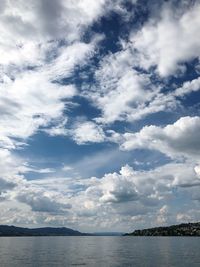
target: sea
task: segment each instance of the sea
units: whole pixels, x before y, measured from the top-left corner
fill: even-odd
[[[43,267],[86,266],[103,267],[115,266],[126,267],[131,266],[135,267],[139,266],[144,267],[146,266],[151,267],[200,267],[200,237],[148,237],[120,236],[106,237],[101,236],[95,237],[89,237],[85,236],[81,237],[62,237],[0,237],[0,267],[28,267],[26,266]]]

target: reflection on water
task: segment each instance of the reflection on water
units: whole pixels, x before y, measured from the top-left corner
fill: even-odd
[[[0,267],[18,267],[33,266],[37,267],[62,266],[103,266],[120,266],[163,267],[171,267],[175,266],[182,267],[193,267],[200,266],[200,257],[199,253],[200,249],[200,238],[196,237],[6,237],[8,238],[0,237]]]

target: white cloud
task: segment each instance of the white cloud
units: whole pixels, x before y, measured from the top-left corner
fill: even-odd
[[[150,199],[155,193],[155,185],[156,183],[151,173],[142,173],[134,171],[130,166],[126,165],[122,167],[119,174],[115,172],[113,173],[105,174],[105,176],[100,179],[91,179],[91,185],[86,189],[86,194],[88,198],[101,203],[114,203],[118,204],[131,201],[135,202],[142,202],[146,200],[146,204],[151,202]],[[159,185],[160,181],[157,182]]]
[[[1,177],[9,182],[13,182],[14,184],[23,183],[23,175],[20,175],[21,169],[24,165],[25,164],[20,158],[15,156],[7,149],[0,148],[0,163]]]
[[[181,87],[176,89],[174,93],[175,96],[181,97],[186,95],[192,92],[196,92],[196,91],[200,90],[200,77],[196,79],[194,79],[191,81],[184,82],[182,86]]]
[[[1,222],[17,223],[21,224],[26,222],[33,225],[64,224],[75,228],[91,230],[97,227],[101,229],[105,228],[110,229],[133,229],[133,221],[138,216],[142,216],[138,222],[141,223],[143,219],[154,225],[166,222],[171,218],[172,222],[176,222],[176,213],[173,209],[173,200],[175,201],[178,196],[175,191],[179,190],[186,200],[189,205],[193,205],[193,200],[198,198],[198,189],[200,185],[200,180],[194,169],[194,164],[186,162],[184,163],[172,163],[147,171],[135,171],[130,166],[126,165],[118,172],[109,173],[100,178],[91,177],[87,179],[53,178],[49,178],[26,181],[19,183],[10,191],[6,187],[9,202],[3,199],[1,213]],[[21,216],[16,216],[16,211],[11,211],[10,206],[13,210],[16,206]],[[167,211],[165,205],[169,205],[170,215]],[[3,207],[7,207],[7,217]],[[191,188],[196,189],[190,195]],[[29,221],[25,220],[27,215],[30,219]]]
[[[101,116],[95,119],[96,121],[105,124],[112,123],[116,121],[131,121],[140,120],[147,116],[161,111],[165,112],[168,111],[170,112],[175,110],[181,106],[182,98],[193,92],[200,90],[199,82],[199,78],[194,79],[191,81],[184,82],[181,86],[167,92],[165,90],[166,85],[164,80],[154,83],[155,78],[152,73],[145,74],[135,70],[141,63],[140,57],[138,57],[138,52],[136,52],[134,43],[124,41],[123,49],[115,53],[107,55],[101,60],[98,68],[95,72],[96,83],[90,87],[87,85],[82,94],[90,100],[95,107],[99,108],[101,112]]]
[[[45,191],[41,189],[32,187],[33,188],[26,187],[25,189],[21,188],[19,192],[17,193],[16,198],[17,200],[30,206],[32,210],[32,211],[39,212],[43,212],[54,213],[59,214],[59,213],[71,208],[71,205],[67,203],[62,202],[61,198],[60,200],[61,194],[49,191]]]
[[[173,91],[163,93],[161,81],[154,82],[154,72],[149,71],[151,66],[156,66],[160,75],[165,76],[184,70],[183,63],[199,56],[199,3],[193,6],[188,10],[176,15],[168,4],[164,5],[160,18],[150,19],[138,32],[133,34],[128,42],[122,41],[122,50],[105,56],[100,62],[95,72],[95,81],[93,85],[84,85],[80,97],[87,97],[102,114],[92,121],[80,121],[76,118],[70,127],[71,121],[66,114],[68,109],[73,105],[73,97],[79,93],[74,84],[65,85],[63,79],[72,77],[76,68],[85,66],[98,49],[98,44],[106,36],[92,33],[91,39],[84,43],[82,37],[88,26],[112,9],[122,15],[124,20],[130,19],[122,0],[114,3],[109,0],[92,1],[88,0],[66,1],[62,0],[50,1],[44,0],[32,1],[18,0],[6,0],[1,3],[0,28],[1,32],[0,43],[0,81],[1,85],[0,98],[0,167],[1,175],[0,179],[1,223],[31,224],[36,225],[60,224],[86,229],[106,228],[127,229],[138,223],[147,221],[151,224],[166,223],[170,217],[174,222],[198,217],[198,212],[193,216],[188,212],[184,218],[181,212],[177,217],[172,204],[179,201],[177,191],[187,202],[188,211],[199,199],[200,174],[199,167],[199,153],[200,145],[198,135],[200,128],[200,117],[183,117],[173,124],[164,126],[145,126],[139,132],[120,134],[109,128],[109,124],[119,120],[128,122],[144,118],[146,115],[162,111],[171,111],[175,109],[183,97],[200,89],[199,78],[187,82]],[[38,169],[13,154],[13,150],[24,146],[28,138],[39,131],[44,131],[52,136],[61,135],[72,138],[79,144],[97,143],[108,141],[119,143],[123,149],[130,150],[139,148],[157,150],[174,159],[186,159],[180,163],[172,163],[147,171],[136,171],[126,164],[119,172],[111,172],[96,178],[81,179],[80,174],[86,178],[87,173],[98,171],[109,165],[114,169],[115,163],[124,162],[125,152],[108,149],[84,157],[78,162],[63,166],[59,170],[42,167]],[[45,179],[27,180],[26,175],[29,171],[45,175]],[[65,172],[72,177],[60,177]],[[145,68],[148,72],[141,72],[139,67]],[[142,165],[135,161],[140,169]]]
[[[91,100],[95,106],[99,108],[103,115],[95,120],[102,123],[111,123],[118,120],[134,120],[133,116],[137,119],[144,116],[139,112],[144,109],[147,104],[156,96],[160,89],[155,87],[150,80],[150,76],[146,74],[141,74],[135,70],[133,70],[134,62],[134,56],[128,47],[127,49],[121,51],[114,54],[111,54],[102,59],[100,66],[95,73],[96,83],[91,88],[87,89],[83,94]],[[148,110],[149,113],[153,111]]]
[[[97,142],[95,143],[103,142],[105,138],[104,132],[103,131],[101,127],[96,124],[92,122],[86,121],[87,122],[78,123],[75,125],[73,130],[72,131],[72,137],[77,143],[78,144],[83,144],[89,142]]]
[[[56,172],[55,171],[55,170],[51,168],[46,168],[40,169],[30,168],[29,172],[30,171],[38,173],[45,174]]]
[[[58,55],[57,56],[57,57],[48,64],[45,65],[44,74],[45,74],[52,80],[58,80],[58,81],[62,79],[70,76],[73,72],[75,67],[79,65],[83,65],[87,63],[90,57],[94,54],[96,46],[97,46],[98,42],[102,40],[103,36],[104,35],[95,35],[91,41],[90,43],[76,42],[75,42],[71,45],[62,47],[57,50]]]
[[[166,223],[169,217],[169,207],[166,205],[164,205],[158,212],[157,217],[157,221],[159,225],[162,225]]]
[[[71,166],[65,165],[62,167],[62,170],[67,172],[73,170],[73,168]]]
[[[121,148],[125,150],[130,150],[140,148],[153,149],[160,151],[165,154],[173,158],[180,157],[180,156],[188,158],[199,158],[200,141],[199,143],[200,117],[187,117],[183,117],[178,120],[173,124],[168,125],[162,128],[158,126],[146,126],[142,128],[139,132],[133,133],[125,133],[123,137],[124,139],[121,144]]]
[[[179,213],[177,215],[177,222],[180,223],[186,222],[186,223],[194,221],[192,219],[192,218],[189,214]]]
[[[200,178],[200,165],[196,165],[194,168],[194,170],[198,177]]]
[[[72,98],[77,92],[74,84],[64,85],[60,83],[63,78],[70,77],[76,66],[86,64],[95,51],[97,44],[103,37],[100,35],[94,35],[90,42],[86,43],[80,41],[82,34],[87,27],[107,11],[104,0],[97,1],[88,7],[88,0],[80,1],[69,1],[57,0],[50,3],[46,0],[32,1],[28,1],[21,0],[17,2],[5,0],[1,7],[0,30],[1,30],[0,45],[1,58],[0,61],[0,72],[1,76],[0,80],[2,89],[0,95],[0,106],[1,116],[0,123],[1,145],[6,148],[13,149],[21,145],[15,138],[19,138],[21,142],[37,132],[41,128],[54,124],[54,128],[49,129],[49,134],[53,135],[66,133],[65,126],[62,121],[68,119],[63,117],[66,106],[67,99]],[[57,121],[60,125],[55,125]]]
[[[45,77],[39,74],[39,72],[31,72],[17,78],[15,81],[9,83],[2,86],[1,94],[0,107],[2,115],[0,119],[1,127],[0,131],[2,137],[9,138],[11,137],[26,138],[33,134],[41,126],[45,126],[53,119],[55,119],[61,116],[64,109],[66,105],[61,100],[65,98],[69,98],[73,96],[75,92],[74,86],[60,86],[54,83],[50,83]]]
[[[102,227],[101,221],[102,217],[104,218],[106,227],[110,227],[109,218],[118,218],[118,224],[126,228],[130,222],[130,227],[134,227],[131,222],[135,217],[140,216],[148,220],[148,225],[158,225],[168,223],[176,223],[176,209],[175,211],[173,205],[178,199],[180,194],[184,197],[189,206],[193,204],[193,199],[196,199],[200,184],[200,181],[194,170],[194,164],[187,162],[182,163],[170,163],[160,167],[147,171],[134,171],[131,167],[127,165],[121,168],[120,172],[109,173],[104,175],[101,179],[93,178],[81,181],[87,185],[87,189],[73,196],[74,212],[80,216],[85,216],[89,218],[100,227]],[[191,194],[189,193],[191,188],[197,189]],[[115,227],[114,221],[110,224]],[[142,223],[141,217],[138,223]],[[90,224],[89,220],[85,221]]]
[[[131,38],[134,47],[139,53],[139,63],[142,68],[148,69],[152,66],[157,66],[158,73],[162,76],[167,76],[176,72],[180,67],[182,63],[186,62],[199,57],[200,53],[200,42],[198,37],[200,28],[200,20],[199,18],[200,6],[198,2],[184,12],[181,12],[169,4],[164,4],[160,18],[151,18],[142,28],[137,34],[134,33]]]
[[[80,40],[87,27],[104,15],[113,10],[120,13],[125,13],[120,0],[113,5],[112,1],[108,0],[100,0],[91,2],[90,0],[81,0],[73,1],[57,0],[49,2],[48,0],[27,1],[23,0],[16,1],[12,0],[4,0],[1,4],[1,8],[0,29],[1,33],[0,42],[0,51],[1,55],[0,64],[38,64],[41,58],[45,57],[46,47],[54,47],[56,41],[63,40],[69,45]]]
[[[0,119],[1,125],[0,131],[1,135],[1,143],[7,147],[14,148],[17,143],[13,141],[12,137],[16,137],[24,139],[32,135],[41,127],[47,127],[50,123],[54,123],[55,126],[45,131],[52,135],[66,134],[65,124],[67,123],[67,116],[63,117],[63,112],[65,111],[68,99],[72,98],[77,92],[74,85],[62,85],[58,82],[65,77],[69,77],[72,73],[76,65],[85,64],[94,51],[99,38],[97,36],[88,44],[80,43],[75,43],[70,46],[58,49],[58,53],[57,57],[46,64],[43,61],[43,65],[33,70],[27,70],[23,72],[18,72],[12,80],[8,75],[7,80],[2,83],[2,89],[0,95],[0,109],[2,115]]]
[[[51,2],[45,0],[31,1],[20,0],[16,4],[16,1],[10,1],[6,0],[2,6],[0,23],[1,37],[0,39],[1,63],[15,63],[22,59],[26,59],[30,62],[38,57],[38,53],[34,54],[38,48],[36,44],[39,44],[48,41],[63,39],[70,43],[79,40],[84,28],[90,25],[93,21],[97,20],[100,15],[105,12],[105,0],[96,1],[91,4],[88,0],[80,1],[68,1],[58,0]]]
[[[127,166],[122,168],[121,172],[121,176],[115,173],[111,174],[107,174],[101,181],[101,185],[102,195],[99,200],[104,203],[127,202],[127,201],[136,200],[138,199],[138,195],[137,190],[134,184],[134,182],[129,180],[131,175],[132,175],[132,170],[130,170],[129,166]],[[128,173],[127,171],[128,168]]]

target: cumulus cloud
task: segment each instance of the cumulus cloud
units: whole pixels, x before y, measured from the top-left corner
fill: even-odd
[[[26,167],[26,163],[22,159],[18,157],[13,155],[11,151],[10,151],[6,148],[0,148],[0,169],[1,173],[0,178],[0,201],[6,201],[11,199],[12,197],[11,196],[12,194],[20,184],[23,185],[25,181],[23,173],[25,172]]]
[[[100,47],[107,39],[107,33],[103,33],[87,32],[95,21],[97,29],[104,27],[100,19],[111,11],[122,15],[121,19],[127,22],[133,18],[135,10],[130,13],[124,1],[100,0],[96,1],[84,0],[70,1],[58,0],[50,2],[46,0],[26,1],[3,0],[0,7],[0,28],[1,32],[0,43],[0,81],[1,85],[0,98],[0,176],[1,223],[9,223],[39,225],[66,225],[88,231],[92,229],[131,229],[135,225],[147,222],[151,224],[161,224],[198,218],[198,212],[187,212],[184,218],[183,213],[199,203],[200,172],[199,167],[199,141],[200,121],[199,117],[181,117],[172,124],[159,126],[153,125],[145,126],[146,121],[140,120],[154,113],[173,111],[181,106],[183,98],[193,92],[197,92],[200,88],[199,78],[194,75],[192,80],[181,83],[183,79],[176,84],[177,71],[182,73],[187,70],[184,64],[199,56],[199,42],[198,35],[200,23],[198,14],[200,10],[198,1],[189,8],[176,10],[168,3],[162,4],[162,12],[154,18],[151,13],[148,20],[132,29],[130,35],[119,36],[118,51],[108,53],[107,47]],[[148,164],[138,164],[137,157],[133,155],[132,163],[137,163],[137,171],[128,165],[118,168],[126,163],[125,152],[119,151],[116,144],[99,152],[84,156],[76,162],[64,163],[60,167],[51,168],[50,164],[46,168],[41,161],[39,169],[18,156],[18,149],[24,148],[30,137],[39,132],[44,132],[56,139],[60,134],[67,138],[71,138],[79,145],[102,142],[102,146],[110,146],[110,142],[119,143],[121,149],[128,151],[138,149],[158,150],[171,158],[171,162],[156,168],[141,169]],[[75,108],[83,103],[75,100],[80,96],[100,114],[90,120],[89,111],[84,107],[84,114],[76,114]],[[181,212],[175,217],[174,207],[180,199],[184,199]],[[137,123],[141,129],[136,132],[128,132],[126,126],[135,129],[135,125],[130,123],[140,119]],[[104,170],[105,165],[109,172],[98,177],[91,177],[91,173]],[[175,85],[162,78],[173,74]],[[70,108],[74,108],[74,114],[70,117]],[[127,2],[136,5],[136,0]],[[199,71],[196,64],[196,75]],[[30,180],[33,175],[35,180]],[[128,159],[132,156],[130,152]]]
[[[170,163],[160,167],[147,171],[137,171],[127,165],[123,166],[120,171],[106,174],[99,179],[94,177],[84,180],[78,182],[84,183],[87,189],[77,192],[72,198],[75,207],[73,210],[75,216],[80,216],[88,223],[92,222],[100,227],[110,227],[109,218],[115,220],[115,218],[118,225],[124,225],[125,229],[129,223],[132,228],[134,223],[137,223],[137,217],[140,223],[144,220],[149,220],[147,224],[157,225],[176,222],[177,218],[173,209],[173,205],[178,199],[180,194],[184,197],[186,201],[190,206],[194,199],[197,199],[200,182],[198,175],[195,172],[193,163],[185,162],[183,163]],[[191,194],[190,194],[192,187],[195,191]],[[85,219],[85,217],[90,218],[90,220]],[[112,228],[115,224],[113,220]],[[102,225],[102,217],[104,221]]]
[[[131,41],[133,42],[134,48],[138,50],[140,61],[140,66],[145,69],[148,69],[152,66],[156,66],[159,74],[162,76],[167,76],[173,74],[179,69],[182,64],[195,58],[198,58],[200,54],[200,45],[198,35],[200,27],[200,20],[199,18],[200,6],[197,1],[193,6],[191,6],[182,12],[178,12],[179,10],[173,7],[173,5],[167,4],[163,6],[161,14],[159,18],[151,18],[137,34],[133,34]]]
[[[94,2],[88,10],[88,1],[65,1],[59,0],[49,3],[46,0],[32,1],[27,2],[23,0],[17,2],[5,0],[2,5],[1,12],[0,27],[1,31],[0,44],[1,57],[0,64],[1,83],[0,110],[2,115],[0,121],[2,126],[0,131],[1,135],[1,144],[4,148],[13,149],[20,145],[15,138],[25,139],[36,133],[39,128],[46,127],[50,124],[54,123],[55,127],[48,131],[52,135],[61,134],[65,133],[65,124],[59,125],[55,125],[56,121],[66,120],[63,116],[66,106],[67,99],[72,98],[77,92],[74,84],[70,84],[66,85],[62,83],[62,79],[71,76],[76,66],[84,65],[89,59],[95,51],[97,43],[102,39],[102,35],[95,35],[91,38],[91,42],[85,43],[81,41],[82,31],[106,12],[105,0]]]
[[[1,36],[1,64],[19,62],[19,60],[24,58],[31,61],[33,55],[37,56],[35,49],[38,49],[36,45],[37,44],[53,40],[64,39],[69,43],[79,40],[82,33],[82,30],[99,17],[104,11],[106,1],[102,0],[91,4],[88,0],[80,1],[69,1],[57,0],[50,3],[46,0],[32,1],[27,2],[23,0],[17,2],[5,0],[1,10],[1,18],[0,22]],[[9,48],[9,54],[6,52]],[[90,8],[88,8],[88,4],[90,4]],[[33,53],[29,53],[32,51],[33,49]]]
[[[9,190],[11,190],[17,185],[13,182],[5,180],[7,179],[0,178],[0,200],[1,198],[1,194]]]
[[[71,207],[67,199],[63,194],[39,185],[32,186],[32,183],[28,183],[25,177],[27,172],[36,172],[40,174],[53,172],[51,168],[42,168],[38,169],[30,165],[22,159],[14,155],[13,150],[25,145],[27,139],[39,130],[43,130],[53,135],[60,134],[66,131],[67,117],[63,115],[70,100],[77,92],[75,84],[63,84],[62,79],[72,75],[76,67],[86,64],[95,51],[98,42],[102,39],[102,35],[95,35],[90,42],[85,43],[80,40],[84,29],[97,19],[104,11],[104,1],[97,1],[88,7],[88,1],[67,2],[59,0],[49,4],[46,0],[36,1],[20,1],[16,3],[5,0],[1,6],[1,11],[0,27],[2,34],[0,38],[0,49],[1,53],[0,66],[0,81],[2,89],[0,95],[1,126],[0,131],[0,168],[1,172],[0,185],[1,200],[3,197],[5,206],[9,207],[8,199],[13,207],[18,206],[22,216],[17,217],[15,212],[7,208],[7,212],[12,218],[13,222],[23,223],[28,214],[34,224],[40,216],[34,214],[41,213],[66,213]],[[9,222],[8,217],[4,221]],[[45,217],[41,220],[45,221]]]
[[[0,31],[1,29],[0,48],[1,55],[0,64],[16,64],[20,63],[38,65],[40,59],[41,59],[45,56],[47,47],[53,48],[57,40],[64,40],[68,45],[80,40],[85,30],[102,16],[113,10],[123,14],[126,12],[120,0],[116,1],[114,6],[111,0],[99,0],[91,3],[89,0],[66,1],[62,0],[57,0],[50,2],[46,0],[30,1],[21,0],[16,3],[15,1],[3,0],[1,6],[1,8]]]
[[[63,85],[58,82],[63,78],[71,75],[75,66],[78,64],[84,64],[86,59],[94,50],[97,39],[94,39],[92,43],[88,44],[80,43],[76,43],[70,46],[60,49],[59,54],[57,57],[47,64],[44,64],[35,70],[30,70],[23,73],[18,73],[13,80],[7,76],[7,81],[4,81],[2,85],[0,105],[1,114],[2,114],[0,121],[2,126],[1,131],[1,139],[5,146],[14,148],[16,144],[11,137],[16,137],[24,139],[32,135],[41,127],[46,127],[49,123],[58,122],[58,124],[48,131],[52,135],[65,133],[65,126],[67,119],[62,116],[67,104],[67,99],[72,98],[76,93],[76,89],[74,85]]]
[[[91,177],[87,179],[75,178],[77,179],[61,178],[50,178],[26,181],[22,184],[20,183],[14,188],[10,194],[10,199],[12,199],[12,208],[18,207],[21,215],[16,217],[16,212],[6,211],[10,216],[9,221],[21,224],[29,213],[30,220],[28,223],[43,225],[48,224],[65,224],[78,227],[82,229],[92,229],[96,227],[110,229],[115,226],[118,229],[131,229],[134,223],[141,222],[143,220],[147,220],[154,225],[168,222],[169,217],[167,211],[170,210],[170,215],[173,223],[177,220],[174,217],[173,206],[169,203],[169,208],[164,208],[169,199],[174,200],[178,199],[177,190],[184,195],[189,205],[198,198],[198,189],[200,185],[200,181],[193,163],[186,162],[184,163],[170,163],[160,167],[147,171],[137,171],[127,165],[123,166],[120,171],[106,174],[100,178]],[[191,188],[195,189],[191,195]],[[8,221],[8,217],[4,219]]]
[[[24,168],[25,163],[18,157],[13,155],[8,149],[6,149],[0,148],[0,162],[1,178],[8,182],[9,183],[17,184],[19,183],[23,183],[23,175],[21,175],[21,169]]]
[[[182,86],[181,87],[176,89],[174,93],[175,96],[181,97],[186,95],[192,92],[196,92],[196,91],[200,90],[200,77],[196,78],[198,79],[194,79],[191,81],[184,82]]]
[[[78,144],[83,144],[89,142],[97,142],[95,143],[103,142],[105,138],[104,132],[103,131],[101,127],[96,124],[92,122],[86,121],[87,122],[78,123],[75,125],[73,130],[72,131],[72,137],[77,143]]]
[[[46,192],[40,189],[36,188],[25,188],[24,190],[20,190],[16,197],[17,200],[30,206],[32,210],[32,211],[39,212],[57,213],[57,214],[71,208],[71,204],[61,202],[58,198],[58,194],[51,192]]]
[[[117,175],[116,173],[109,175],[110,174],[106,175],[105,176],[101,182],[102,184],[102,196],[100,197],[100,201],[105,203],[105,202],[109,203],[109,202],[113,203],[118,202],[125,202],[138,199],[138,194],[133,182],[126,178],[128,177],[133,173],[129,171],[131,170],[126,170],[130,167],[127,166],[121,169],[121,176]],[[128,171],[129,173],[126,172]]]
[[[142,118],[142,114],[138,114],[156,95],[159,91],[159,87],[157,88],[151,83],[150,76],[145,74],[142,74],[133,69],[134,63],[134,56],[131,52],[129,48],[109,55],[103,58],[98,69],[97,69],[95,73],[96,83],[90,88],[85,91],[83,95],[89,98],[92,103],[101,110],[102,116],[95,120],[102,123],[111,123],[115,121],[126,120],[132,120],[131,116],[134,116],[138,118]]]
[[[196,165],[194,168],[194,170],[198,177],[200,177],[200,165]]]
[[[141,148],[145,148],[158,150],[167,155],[175,159],[178,156],[182,156],[188,158],[192,157],[197,158],[199,157],[199,153],[200,145],[199,141],[200,121],[200,117],[191,117],[183,117],[178,120],[173,124],[170,124],[162,128],[162,127],[152,125],[143,127],[139,132],[133,133],[125,133],[123,137],[125,139],[122,141],[121,148],[127,150]]]
[[[100,179],[96,180],[95,179],[91,180],[91,185],[87,188],[86,193],[87,196],[95,201],[99,201],[101,203],[116,203],[120,204],[120,203],[133,201],[138,203],[146,200],[148,203],[147,198],[152,194],[153,197],[153,190],[152,185],[150,191],[148,188],[152,182],[151,174],[146,181],[146,186],[142,187],[144,176],[142,173],[134,171],[130,166],[126,165],[126,166],[122,167],[119,173],[114,172],[114,173],[105,174],[105,176]],[[149,203],[151,202],[149,197]]]
[[[105,124],[109,124],[118,121],[133,121],[140,120],[149,115],[154,114],[159,112],[174,111],[182,105],[182,99],[191,93],[199,90],[199,78],[184,82],[182,85],[175,86],[166,92],[166,84],[164,80],[155,81],[155,74],[152,70],[147,73],[138,70],[142,61],[140,57],[142,55],[141,51],[136,51],[136,43],[131,41],[124,41],[121,50],[115,53],[111,53],[103,58],[95,72],[95,83],[91,86],[85,86],[82,95],[90,100],[93,105],[101,111],[101,116],[96,118],[96,121]],[[172,58],[169,56],[165,56],[166,60]]]
[[[9,84],[4,85],[1,92],[1,108],[3,115],[1,118],[1,123],[2,127],[1,134],[3,136],[25,138],[33,134],[36,129],[42,125],[46,125],[50,119],[56,118],[61,115],[64,108],[64,103],[60,101],[64,98],[69,98],[74,95],[75,90],[74,90],[73,86],[65,86],[61,87],[56,84],[51,83],[46,80],[45,77],[40,76],[39,73],[29,73],[17,79]]]

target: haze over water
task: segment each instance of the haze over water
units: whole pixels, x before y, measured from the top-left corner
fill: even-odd
[[[163,267],[193,267],[200,266],[200,257],[199,253],[200,249],[200,245],[199,238],[177,237],[9,237],[5,238],[0,238],[0,267],[25,267],[29,266],[40,267],[48,267],[81,266],[120,266]]]

